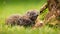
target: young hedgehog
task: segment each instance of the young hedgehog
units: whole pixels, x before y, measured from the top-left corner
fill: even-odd
[[[36,21],[39,14],[38,11],[34,10],[30,10],[32,11],[29,11],[24,15],[23,16],[17,15],[16,14],[11,16],[8,18],[7,17],[6,24],[16,25],[15,24],[17,25],[24,26],[28,27],[26,26],[33,26],[37,23],[34,22]],[[39,21],[39,23],[40,23],[40,22]]]

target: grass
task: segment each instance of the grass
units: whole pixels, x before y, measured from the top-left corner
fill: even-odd
[[[1,28],[0,33],[1,34],[59,34],[60,32],[60,30],[56,29],[58,28],[54,29],[56,28],[51,28],[47,26],[40,28],[34,29],[21,27],[19,26],[9,27],[11,26],[5,26],[4,24],[3,28],[1,25],[0,30]]]
[[[26,10],[30,10],[37,9],[39,11],[41,6],[47,1],[45,0],[32,0],[34,1],[31,0],[27,1],[29,0],[25,1],[19,0],[21,1],[17,0],[18,1],[14,0],[16,1],[12,0],[9,0],[11,1],[7,0],[3,1],[0,0],[0,34],[60,34],[60,30],[57,28],[53,28],[46,26],[41,28],[33,29],[29,28],[31,27],[27,28],[26,28],[18,26],[11,27],[11,26],[4,25],[5,21],[5,17],[6,19],[9,15],[14,14],[21,14],[22,15],[26,13],[28,11]],[[42,19],[44,19],[44,15],[48,12],[47,11],[46,9],[43,14],[40,15],[40,19],[44,20]]]

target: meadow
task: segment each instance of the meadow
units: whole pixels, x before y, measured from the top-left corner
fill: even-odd
[[[5,19],[10,15],[15,14],[19,14],[24,15],[27,11],[28,10],[34,10],[35,9],[39,11],[43,4],[46,3],[46,0],[0,0],[0,34],[60,34],[60,29],[53,27],[46,26],[41,28],[33,29],[31,29],[31,27],[26,28],[18,26],[10,27],[12,26],[8,25],[9,26],[5,25]],[[44,19],[44,15],[48,12],[48,9],[46,9],[43,14],[40,15],[40,19],[44,20],[42,19]]]

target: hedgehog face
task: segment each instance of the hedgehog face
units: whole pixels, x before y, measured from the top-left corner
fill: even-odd
[[[34,10],[32,11],[28,11],[27,14],[32,21],[35,21],[37,18],[39,14],[38,11]]]

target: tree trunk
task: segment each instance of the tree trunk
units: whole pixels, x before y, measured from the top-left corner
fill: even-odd
[[[47,1],[48,5],[47,3],[48,7],[47,5],[49,12],[46,16],[45,19],[45,23],[50,22],[52,23],[53,22],[55,24],[56,24],[60,22],[59,17],[60,19],[60,0],[49,0]],[[56,23],[55,22],[56,20]],[[52,21],[52,22],[51,22],[51,21]]]

